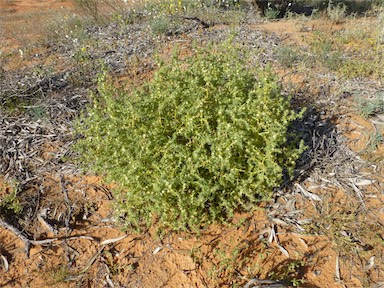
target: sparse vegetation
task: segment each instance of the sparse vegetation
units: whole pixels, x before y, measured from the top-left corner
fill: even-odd
[[[336,24],[340,24],[344,22],[345,20],[347,8],[346,4],[342,3],[334,4],[335,3],[331,0],[329,0],[327,8],[327,15],[331,21],[335,23]]]
[[[271,271],[269,274],[270,279],[275,280],[279,280],[284,283],[291,285],[294,287],[299,287],[303,284],[305,284],[305,280],[301,278],[301,274],[300,269],[305,266],[305,265],[304,261],[296,260],[286,263],[283,268],[277,271],[279,272]]]
[[[165,34],[169,31],[171,23],[171,22],[169,18],[164,16],[165,17],[154,18],[151,24],[151,28],[153,33],[157,35],[161,34]]]
[[[16,181],[10,181],[12,182],[8,183],[7,187],[1,187],[0,194],[1,192],[0,203],[0,215],[3,214],[9,214],[7,213],[15,214],[19,214],[23,209],[17,196],[18,192],[20,192],[19,185]]]
[[[370,134],[369,143],[370,145],[369,150],[372,151],[376,150],[380,145],[384,143],[384,137],[383,133],[378,130],[376,126],[375,129],[376,131]]]
[[[297,62],[299,59],[299,53],[292,48],[287,46],[280,46],[277,48],[276,55],[277,59],[279,63],[281,63],[284,67],[288,68],[292,68]]]
[[[321,66],[335,72],[342,77],[347,79],[356,78],[370,78],[382,79],[384,71],[382,67],[383,59],[380,55],[383,53],[384,46],[380,44],[381,32],[379,30],[374,31],[366,26],[352,28],[345,31],[340,31],[334,32],[337,36],[330,37],[329,32],[319,31],[315,31],[315,37],[309,43],[312,55],[303,54],[299,58],[303,59],[304,65],[307,63],[312,65],[311,69],[319,69]],[[281,61],[288,61],[290,55],[286,55]],[[381,23],[378,20],[377,24]]]
[[[356,97],[355,99],[357,107],[358,112],[364,117],[367,118],[375,115],[384,113],[384,95],[381,93],[377,93],[374,97],[373,99],[367,99],[363,97]]]
[[[57,285],[65,282],[66,278],[69,276],[70,276],[68,268],[66,265],[61,265],[58,267],[52,267],[52,269],[48,272],[46,276],[47,278],[46,280],[48,285]]]

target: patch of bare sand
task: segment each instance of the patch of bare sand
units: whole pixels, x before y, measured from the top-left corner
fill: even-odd
[[[34,45],[47,35],[51,26],[60,22],[61,18],[74,12],[75,10],[73,1],[67,0],[57,0],[51,1],[45,0],[41,1],[31,0],[22,1],[4,0],[0,0],[0,60],[2,56],[6,61],[2,68],[6,70],[18,70],[27,66],[32,66],[37,63],[35,58],[28,56],[42,53],[42,48]],[[45,60],[52,61],[50,55],[46,55]]]
[[[47,20],[52,18],[53,15],[61,16],[61,12],[74,12],[74,2],[69,0],[56,0],[52,1],[46,0],[39,1],[33,0],[18,1],[8,0],[0,0],[0,14],[2,34],[4,35],[6,40],[15,40],[15,36],[22,34],[31,36],[32,37],[37,37],[36,32],[41,31],[41,27]],[[3,42],[3,44],[8,42]]]
[[[272,32],[279,36],[283,41],[286,44],[302,46],[307,46],[308,40],[315,39],[316,35],[312,32],[323,32],[331,35],[339,31],[342,31],[346,29],[352,29],[350,27],[375,25],[376,18],[370,17],[365,17],[367,18],[346,19],[345,22],[338,24],[333,23],[333,22],[323,18],[317,19],[302,18],[292,19],[282,19],[278,21],[261,22],[250,26],[268,33]]]
[[[381,125],[375,125],[374,123],[375,119],[367,119],[355,114],[348,114],[342,118],[338,120],[340,129],[343,133],[349,140],[349,146],[354,152],[358,153],[368,161],[377,162],[381,162],[384,158],[384,143],[378,139],[375,138],[375,135],[383,135],[384,130]]]

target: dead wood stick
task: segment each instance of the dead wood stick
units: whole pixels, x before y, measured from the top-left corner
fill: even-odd
[[[68,194],[68,192],[65,186],[65,182],[64,175],[61,175],[60,178],[60,183],[61,189],[64,195],[66,204],[69,206],[70,206],[70,202]]]
[[[62,240],[62,241],[67,240],[75,239],[79,238],[84,239],[95,240],[93,237],[84,235],[78,235],[66,237],[58,238],[59,237],[39,240],[34,240],[30,239],[22,232],[17,228],[12,225],[1,219],[0,220],[0,226],[10,231],[15,234],[18,238],[24,242],[25,246],[25,252],[28,259],[29,257],[31,243],[33,246],[42,245]]]
[[[69,227],[69,223],[71,218],[71,216],[73,209],[72,204],[69,197],[68,192],[65,186],[65,182],[64,175],[61,175],[60,178],[60,183],[61,189],[64,195],[65,202],[67,206],[68,210],[68,214],[65,220],[65,223],[66,227]]]
[[[213,26],[213,24],[209,24],[206,22],[202,20],[195,16],[193,17],[184,16],[183,18],[187,20],[192,20],[197,22],[203,26],[203,28],[207,29],[208,28],[212,26]]]
[[[10,231],[15,234],[18,238],[24,242],[25,246],[25,252],[28,259],[29,257],[30,247],[31,241],[26,235],[17,228],[1,219],[0,220],[0,226]]]

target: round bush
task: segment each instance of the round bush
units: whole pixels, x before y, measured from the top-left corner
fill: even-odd
[[[130,94],[116,89],[102,76],[99,85],[99,92],[87,114],[79,123],[79,132],[85,136],[78,143],[84,163],[91,166],[94,171],[102,174],[118,186],[115,192],[117,213],[127,226],[139,227],[146,221],[147,225],[157,218],[163,225],[176,229],[196,228],[213,221],[226,221],[238,210],[251,210],[256,203],[270,196],[274,187],[281,184],[283,171],[292,172],[296,161],[304,149],[302,145],[291,141],[287,144],[287,131],[293,120],[301,116],[290,108],[290,100],[283,96],[276,77],[267,69],[248,69],[246,59],[238,49],[215,50],[211,48],[197,52],[184,60],[175,58],[168,64],[161,64],[152,81]]]

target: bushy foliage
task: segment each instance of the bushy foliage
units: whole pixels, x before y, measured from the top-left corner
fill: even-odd
[[[89,108],[88,115],[80,121],[79,132],[85,136],[78,144],[84,162],[120,187],[116,190],[117,212],[123,218],[127,226],[139,227],[145,221],[149,224],[155,217],[164,225],[176,229],[197,228],[201,225],[217,220],[226,221],[237,209],[251,210],[258,201],[270,197],[273,188],[279,185],[284,171],[291,172],[304,147],[296,141],[287,142],[287,133],[292,121],[301,116],[290,108],[290,100],[281,95],[281,88],[275,76],[268,70],[252,71],[246,64],[246,58],[235,48],[224,49],[215,50],[211,49],[199,51],[187,59],[182,60],[175,57],[169,64],[161,64],[152,81],[130,94],[115,88],[102,76],[99,85],[99,94],[93,96],[93,106]]]
[[[0,186],[0,191],[3,196],[0,199],[0,215],[4,214],[8,214],[12,215],[21,213],[23,209],[23,208],[17,196],[17,192],[18,193],[20,188],[19,187],[18,183],[13,181],[8,182],[9,186],[10,187],[4,187],[6,188]]]

